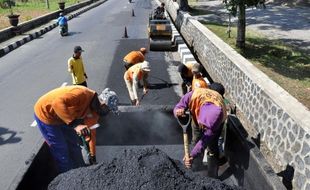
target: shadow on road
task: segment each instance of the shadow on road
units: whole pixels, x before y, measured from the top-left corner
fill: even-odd
[[[158,89],[169,88],[173,86],[178,85],[177,83],[151,83],[153,84],[149,84],[149,89]]]
[[[18,134],[14,131],[12,131],[6,128],[2,127],[0,127],[0,145],[6,144],[9,143],[16,143],[22,140],[21,139],[20,137],[16,137],[16,134]]]

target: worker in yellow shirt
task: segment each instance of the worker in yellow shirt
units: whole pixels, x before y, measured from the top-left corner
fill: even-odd
[[[150,71],[150,67],[149,62],[145,61],[144,62],[136,64],[128,69],[124,74],[124,80],[126,84],[128,90],[132,105],[136,105],[136,106],[140,105],[140,101],[138,97],[137,91],[138,87],[138,82],[141,80],[143,80],[143,94],[145,95],[148,91],[148,82],[147,80],[148,74]]]
[[[87,125],[91,124],[88,118],[93,118],[93,122],[99,118],[99,116],[103,116],[109,113],[110,111],[114,113],[117,112],[118,99],[115,93],[110,93],[114,91],[109,93],[105,90],[99,95],[94,91],[83,86],[77,85],[68,86],[60,87],[50,91],[39,98],[34,107],[34,116],[41,133],[49,147],[58,167],[60,174],[74,168],[80,167],[85,165],[79,144],[80,140],[79,136],[88,137],[91,133],[89,128]]]
[[[73,85],[81,85],[87,87],[87,84],[86,79],[88,78],[84,68],[84,64],[81,55],[84,50],[82,50],[81,46],[75,46],[74,48],[74,52],[73,56],[69,58],[68,63],[68,72],[71,73]]]
[[[124,62],[124,66],[126,69],[127,70],[132,66],[135,64],[140,63],[144,61],[145,61],[145,55],[147,51],[146,48],[142,47],[141,49],[140,47],[140,51],[132,51],[125,56],[123,60]]]
[[[192,81],[191,90],[195,90],[197,88],[208,88],[208,85],[206,81],[205,81],[203,76],[202,75],[202,67],[199,63],[195,63],[192,67],[193,80]]]

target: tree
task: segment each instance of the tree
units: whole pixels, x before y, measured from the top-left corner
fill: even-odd
[[[225,5],[230,14],[236,17],[238,12],[237,31],[237,33],[236,46],[242,49],[244,49],[245,45],[246,22],[246,9],[247,7],[256,6],[254,7],[263,6],[265,9],[265,0],[223,0],[223,2]]]
[[[178,3],[180,7],[180,10],[185,11],[189,11],[190,9],[189,5],[188,4],[188,0],[177,0]]]

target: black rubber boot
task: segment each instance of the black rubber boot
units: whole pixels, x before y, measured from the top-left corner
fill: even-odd
[[[89,156],[89,164],[92,165],[97,164],[96,157],[97,156]]]
[[[207,153],[208,173],[207,171],[208,177],[214,178],[218,178],[218,159],[216,155],[214,154],[210,154],[209,152]]]

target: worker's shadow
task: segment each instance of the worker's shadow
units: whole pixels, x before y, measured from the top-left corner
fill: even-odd
[[[6,128],[0,127],[0,145],[6,144],[9,143],[16,143],[20,141],[21,141],[21,138],[20,137],[16,137],[16,134],[18,134],[14,131],[12,131]]]
[[[294,168],[292,166],[288,165],[287,165],[285,169],[285,170],[282,171],[276,174],[281,177],[282,177],[282,182],[287,189],[289,190],[293,189],[292,183],[294,176]]]
[[[174,86],[179,84],[177,83],[150,83],[148,87],[150,88],[148,89],[160,89],[173,87]]]
[[[220,172],[219,179],[223,181],[224,180],[233,176],[237,180],[238,186],[244,186],[245,173],[249,166],[250,150],[255,147],[254,142],[251,142],[246,139],[248,135],[244,129],[238,118],[234,116],[229,116],[227,123],[225,147],[225,155],[229,162],[229,167],[224,170]],[[221,171],[221,166],[220,169]]]

